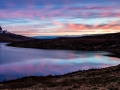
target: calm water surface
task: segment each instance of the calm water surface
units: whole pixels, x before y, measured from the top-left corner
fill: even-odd
[[[7,80],[19,78],[26,76],[35,75],[48,75],[52,74],[53,75],[57,75],[79,70],[93,68],[97,67],[101,68],[102,67],[106,67],[115,65],[120,64],[120,60],[119,58],[115,58],[104,56],[105,55],[109,53],[107,52],[100,52],[102,51],[96,52],[85,52],[70,50],[52,50],[34,49],[24,48],[20,48],[5,46],[7,44],[3,43],[0,43],[0,81],[2,81],[5,79]]]

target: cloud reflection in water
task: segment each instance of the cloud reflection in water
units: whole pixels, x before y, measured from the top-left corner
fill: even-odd
[[[55,75],[67,73],[72,71],[76,71],[81,69],[86,69],[98,67],[100,68],[102,67],[106,67],[114,65],[120,64],[120,59],[116,58],[106,57],[108,56],[102,56],[108,52],[85,52],[66,50],[42,50],[34,49],[18,48],[8,47],[3,45],[1,50],[0,53],[0,81],[4,80],[5,79],[14,79],[26,76],[35,75],[48,75],[50,74]]]

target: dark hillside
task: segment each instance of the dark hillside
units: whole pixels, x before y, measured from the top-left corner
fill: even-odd
[[[0,42],[8,42],[21,41],[28,40],[32,40],[32,38],[23,36],[22,35],[18,35],[10,33],[0,33]]]
[[[60,37],[55,39],[47,40],[30,40],[26,42],[22,41],[21,42],[17,42],[9,44],[11,46],[20,47],[33,48],[48,49],[60,49],[75,50],[96,50],[111,49],[120,49],[120,33],[112,33],[114,34],[109,34],[99,35],[93,36],[77,37],[70,37],[72,38]]]

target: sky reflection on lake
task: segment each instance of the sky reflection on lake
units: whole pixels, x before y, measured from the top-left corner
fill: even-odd
[[[20,78],[25,76],[36,75],[50,75],[50,74],[54,75],[58,74],[57,75],[79,70],[93,68],[97,67],[101,68],[102,67],[106,67],[115,65],[120,64],[120,59],[104,56],[108,52],[84,52],[68,50],[48,50],[38,49],[34,49],[18,48],[5,46],[5,44],[3,43],[1,43],[0,54],[0,81],[1,81],[5,79],[9,80],[10,79],[15,79],[19,77]]]

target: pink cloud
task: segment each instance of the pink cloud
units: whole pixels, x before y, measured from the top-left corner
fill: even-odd
[[[21,26],[16,26],[18,25],[12,26],[14,25],[9,26],[6,25],[6,30],[8,26],[9,27],[9,29],[13,32],[19,34],[17,33],[24,35],[29,34],[29,35],[34,34],[36,34],[34,35],[43,33],[42,34],[46,32],[57,33],[58,31],[61,32],[89,32],[87,31],[91,32],[92,29],[107,29],[118,30],[119,32],[120,28],[119,25],[115,24],[114,25],[108,24],[96,24],[92,25],[80,24],[74,24],[74,22],[69,22],[69,19],[67,23],[64,24],[65,21],[62,21],[62,19],[67,18],[85,18],[89,19],[91,17],[97,18],[98,17],[104,18],[109,17],[120,17],[120,13],[118,12],[114,12],[115,7],[114,9],[112,6],[87,6],[83,7],[73,6],[68,6],[62,5],[64,6],[60,8],[56,8],[55,5],[51,5],[49,4],[45,6],[42,8],[35,9],[34,5],[29,4],[28,6],[23,9],[20,9],[11,11],[8,9],[4,10],[0,10],[1,14],[0,13],[0,18],[5,19],[3,18],[7,19],[12,18],[13,20],[22,19],[26,20],[29,19],[31,23],[36,23],[32,25],[30,23],[30,25],[24,22],[23,22]],[[40,20],[44,20],[46,22],[48,22],[57,27],[55,27],[51,29],[47,30],[44,28],[48,27],[49,29],[50,25],[37,28],[31,28],[27,26],[33,26],[37,23],[36,22],[41,24]],[[56,18],[60,20],[61,18],[61,21],[57,21]],[[10,3],[9,3],[9,5],[15,5]],[[119,10],[119,8],[115,9],[118,10]],[[85,11],[88,10],[89,10],[89,12]],[[98,12],[95,11],[98,10]],[[112,9],[112,13],[111,11]],[[38,18],[39,20],[37,20]],[[27,27],[24,27],[25,26]]]
[[[63,26],[63,24],[59,22],[53,21],[51,22],[56,26]]]
[[[120,17],[120,13],[119,12],[111,12],[112,9],[114,11],[114,8],[111,6],[112,7],[108,6],[110,7],[106,6],[108,7],[103,6],[99,7],[101,6],[97,7],[93,6],[80,7],[76,7],[64,6],[61,8],[56,9],[55,6],[51,5],[47,5],[42,8],[38,9],[36,9],[35,10],[34,5],[30,5],[32,4],[28,5],[23,9],[14,10],[12,11],[8,9],[4,10],[0,10],[1,14],[0,15],[1,18],[35,18],[37,16],[41,18],[41,19],[45,19],[51,17],[53,18],[58,16],[61,17],[75,17],[79,15],[81,17],[87,17],[92,16],[99,15],[99,17],[109,17],[113,16],[113,17],[117,16],[115,17]],[[99,13],[94,13],[94,10],[99,10]],[[10,6],[13,5],[15,4],[9,3]],[[86,10],[88,10],[91,12],[86,12]],[[120,9],[118,8],[117,8],[118,10]]]

